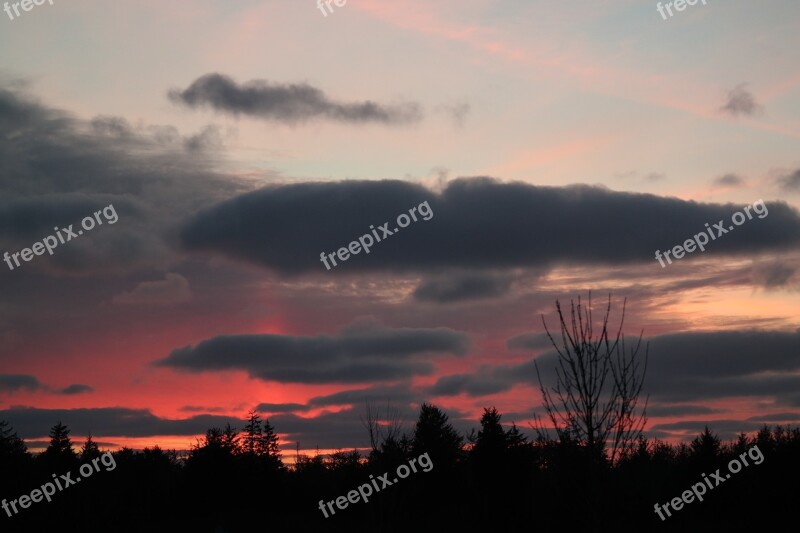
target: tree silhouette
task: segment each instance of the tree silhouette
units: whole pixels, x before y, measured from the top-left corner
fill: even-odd
[[[243,453],[255,456],[263,433],[262,426],[260,418],[256,412],[252,410],[248,412],[248,423],[244,426],[242,434],[241,445]]]
[[[94,475],[76,487],[57,493],[49,507],[55,512],[18,513],[2,531],[47,531],[63,525],[67,517],[83,533],[115,531],[150,531],[154,522],[159,530],[254,531],[267,521],[278,530],[406,532],[424,523],[424,530],[515,531],[534,523],[542,529],[583,529],[589,531],[737,531],[792,520],[799,491],[795,474],[800,468],[800,429],[778,426],[723,442],[709,427],[691,441],[674,444],[638,438],[633,450],[615,462],[587,463],[584,446],[570,446],[562,442],[539,440],[532,445],[516,427],[502,424],[503,415],[494,407],[484,409],[469,454],[461,453],[461,439],[442,410],[424,403],[409,443],[413,449],[401,461],[390,463],[363,462],[357,450],[300,458],[296,469],[269,470],[261,457],[247,451],[248,434],[257,435],[258,421],[252,417],[242,435],[230,426],[209,429],[185,461],[156,447],[140,451],[126,448],[113,453],[117,467],[111,474]],[[0,478],[0,499],[30,493],[33,487],[68,469],[28,460],[24,445],[7,424],[0,422],[0,464],[6,465]],[[653,510],[654,503],[667,503],[718,469],[725,480],[728,462],[744,453],[751,461],[702,502],[696,501],[662,523]],[[373,492],[368,502],[357,502],[325,519],[317,504],[350,497],[356,487],[380,485],[383,475],[392,485]],[[52,449],[68,455],[68,428],[60,423],[53,430]],[[402,481],[398,467],[427,452],[434,469],[424,471],[420,460]],[[96,444],[88,435],[80,454],[90,456]],[[764,464],[754,462],[751,447],[757,444]],[[2,463],[9,454],[21,459]],[[0,522],[10,518],[0,509]]]
[[[393,407],[388,401],[383,415],[380,408],[374,408],[367,400],[366,405],[366,419],[361,421],[369,433],[370,447],[369,462],[381,468],[389,468],[405,460],[410,453],[411,445],[409,438],[405,434],[403,421],[397,408]]]
[[[415,428],[411,444],[413,454],[429,453],[438,468],[452,468],[462,455],[463,439],[448,421],[448,416],[438,408],[431,404],[423,403],[420,409],[420,413]]]
[[[473,444],[469,458],[477,483],[478,498],[483,520],[489,521],[494,513],[494,509],[503,502],[519,497],[519,484],[524,482],[524,471],[526,462],[530,458],[520,451],[524,449],[530,450],[526,439],[515,426],[507,430],[501,424],[502,416],[495,407],[485,408],[480,421],[481,429],[469,439]],[[496,517],[497,528],[506,524],[507,517]]]
[[[624,300],[620,324],[615,336],[611,337],[608,326],[611,309],[610,295],[599,335],[595,335],[590,292],[588,305],[584,307],[579,296],[577,304],[571,300],[571,317],[568,325],[558,299],[556,305],[561,333],[561,347],[554,339],[542,314],[542,319],[546,332],[558,355],[555,386],[548,388],[543,382],[537,361],[534,361],[545,410],[560,439],[565,442],[576,442],[587,447],[593,457],[600,461],[606,457],[606,448],[610,446],[610,460],[613,464],[620,454],[629,453],[635,445],[646,423],[646,404],[640,412],[636,410],[647,368],[647,347],[642,358],[639,354],[643,332],[632,350],[626,353],[623,327],[627,300]]]
[[[716,434],[712,433],[708,426],[705,426],[704,431],[691,442],[692,454],[696,457],[705,460],[711,461],[717,458],[719,455],[721,447],[721,440]]]
[[[193,445],[190,454],[190,458],[233,456],[241,451],[239,440],[238,432],[228,423],[224,429],[216,428],[211,428],[207,430],[203,440]]]
[[[16,432],[11,427],[8,422],[4,420],[0,420],[0,460],[10,460],[17,459],[28,454],[26,445],[23,440],[19,438]]]
[[[82,462],[86,462],[98,457],[101,455],[99,448],[92,438],[91,434],[90,432],[81,449],[80,458]]]
[[[25,474],[30,465],[32,457],[28,451],[24,442],[11,427],[7,421],[0,420],[0,473],[0,490],[3,494],[15,492],[21,487],[20,482],[26,478]]]
[[[271,469],[279,469],[283,467],[278,437],[273,427],[268,420],[262,422],[259,416],[256,412],[251,410],[248,414],[248,421],[242,432],[240,448],[242,454],[249,457],[260,461]]]
[[[60,421],[52,427],[49,434],[50,438],[50,443],[40,458],[51,468],[56,469],[71,468],[77,460],[77,455],[72,446],[71,440],[69,436],[70,432],[69,428]]]
[[[261,457],[268,458],[278,466],[281,462],[281,455],[278,437],[273,426],[271,424],[268,419],[263,422],[263,432],[257,442],[256,449],[256,453]]]

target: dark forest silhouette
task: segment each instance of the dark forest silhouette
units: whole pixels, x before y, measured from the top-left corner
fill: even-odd
[[[542,435],[529,441],[515,426],[501,425],[501,414],[493,408],[485,409],[478,431],[462,438],[448,422],[446,413],[426,403],[412,432],[377,433],[371,452],[340,451],[328,456],[300,456],[296,466],[283,464],[273,428],[252,414],[246,429],[212,428],[186,455],[154,448],[137,451],[125,448],[113,453],[117,467],[55,494],[51,503],[39,502],[9,519],[3,512],[1,531],[79,531],[83,532],[164,531],[238,532],[255,530],[380,532],[419,531],[503,531],[521,528],[608,531],[720,531],[726,527],[762,527],[792,520],[798,495],[798,468],[800,464],[800,428],[764,427],[755,435],[724,443],[708,428],[690,443],[672,445],[643,437],[613,465],[576,442],[548,440]],[[50,430],[51,442],[46,451],[33,457],[6,422],[0,424],[0,497],[13,500],[50,480],[53,473],[77,472],[78,465],[101,454],[90,436],[76,452],[67,427],[59,423]],[[751,465],[708,494],[704,502],[693,502],[662,523],[652,508],[679,495],[706,474],[721,469],[755,443],[766,458],[761,465]],[[318,501],[335,499],[368,480],[426,452],[434,463],[431,472],[413,474],[395,485],[326,519],[318,509]]]

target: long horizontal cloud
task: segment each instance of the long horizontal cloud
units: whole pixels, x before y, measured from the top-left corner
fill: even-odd
[[[261,403],[255,409],[261,413],[278,414],[305,412],[315,409],[333,406],[348,406],[363,409],[368,405],[383,409],[390,405],[390,408],[405,407],[412,403],[421,404],[425,398],[419,393],[413,392],[409,384],[388,386],[375,386],[362,389],[356,389],[346,390],[331,394],[312,398],[305,404],[295,403]]]
[[[552,342],[547,333],[524,333],[508,339],[506,344],[509,349],[526,350],[538,350],[550,347],[552,347]]]
[[[243,370],[258,379],[303,383],[354,383],[405,378],[433,373],[434,368],[431,363],[418,357],[424,354],[464,354],[470,345],[467,335],[446,328],[426,329],[388,328],[375,324],[362,324],[345,329],[337,336],[322,335],[311,337],[304,337],[269,334],[222,336],[203,341],[197,345],[177,349],[155,365],[197,372],[219,370]]]
[[[741,432],[751,432],[759,429],[759,424],[747,421],[733,420],[722,420],[707,419],[703,420],[689,420],[666,424],[657,424],[650,427],[651,431],[673,432],[695,434],[702,432],[707,426],[724,439],[729,439]]]
[[[305,418],[292,414],[284,414],[271,417],[270,421],[279,433],[285,434],[288,440],[300,442],[301,447],[308,448],[316,446],[324,448],[348,448],[369,446],[369,436],[364,424],[367,413],[364,404],[360,406],[333,413],[327,413],[314,418]],[[394,406],[392,416],[397,418],[406,433],[412,432],[419,412],[416,407],[398,405]],[[463,434],[478,425],[477,420],[467,419],[464,414],[454,409],[445,409],[454,428]],[[382,405],[381,414],[386,414]]]
[[[418,185],[400,181],[353,181],[333,183],[308,183],[269,187],[234,198],[198,214],[182,231],[182,240],[188,249],[212,251],[261,265],[288,275],[311,272],[329,275],[357,271],[402,270],[431,271],[445,267],[475,268],[550,266],[554,264],[624,264],[647,261],[660,271],[653,252],[669,249],[706,230],[705,224],[723,220],[723,228],[727,230],[731,217],[741,206],[699,203],[645,194],[618,192],[592,186],[540,187],[519,183],[502,183],[488,178],[454,179],[440,195]],[[800,243],[800,215],[785,203],[768,203],[768,216],[753,219],[708,244],[706,252],[691,254],[682,261],[709,254],[741,254],[796,249]],[[396,217],[428,200],[434,216],[425,222],[422,218],[372,246],[369,254],[361,252],[328,272],[320,261],[320,252],[331,253],[387,221],[389,232],[397,228]],[[442,295],[442,289],[421,288],[422,294]]]
[[[24,374],[0,374],[0,394],[5,393],[14,393],[22,390],[26,390],[30,392],[40,392],[53,393],[65,395],[72,395],[90,392],[93,392],[93,388],[84,384],[72,384],[64,388],[59,389],[51,387],[41,383],[35,376]]]
[[[447,275],[424,280],[416,289],[413,294],[415,300],[445,303],[499,297],[509,292],[513,279],[507,275],[484,273],[458,273],[452,272]]]
[[[199,415],[184,419],[170,419],[158,417],[148,410],[123,408],[43,409],[24,407],[14,407],[6,410],[0,410],[0,420],[7,420],[21,438],[32,439],[45,436],[51,427],[59,421],[69,426],[74,435],[85,435],[90,433],[95,437],[152,437],[168,435],[187,436],[202,434],[210,427],[223,427],[228,423],[240,431],[247,422],[236,417],[209,415]],[[366,408],[362,406],[333,413],[328,413],[312,418],[304,418],[291,414],[272,415],[269,420],[277,432],[292,443],[299,442],[304,449],[318,446],[323,448],[364,447],[369,445],[368,433],[364,426]],[[477,421],[466,418],[464,413],[454,409],[446,409],[453,424],[459,431],[464,432],[477,425]],[[405,430],[411,430],[418,414],[417,407],[397,405],[394,413],[404,422]]]
[[[59,421],[67,425],[74,435],[85,435],[90,433],[95,437],[153,437],[170,435],[187,437],[203,433],[211,427],[223,427],[229,423],[240,430],[245,426],[245,421],[234,417],[210,415],[199,415],[184,419],[169,419],[156,416],[148,409],[110,408],[57,409],[43,409],[23,407],[15,407],[0,411],[0,420],[7,420],[21,438],[30,439],[46,436],[50,428]],[[288,434],[290,440],[299,441],[305,446],[311,447],[317,445],[324,447],[353,446],[367,446],[368,437],[362,423],[363,410],[347,410],[340,413],[331,413],[315,418],[304,419],[293,415],[271,416],[270,421],[278,433]],[[407,410],[402,413],[407,419],[414,414]]]
[[[264,80],[255,80],[239,85],[229,77],[216,73],[210,73],[199,78],[184,90],[170,90],[169,97],[172,101],[179,102],[191,107],[208,106],[216,110],[237,115],[242,114],[260,118],[291,123],[313,119],[325,119],[342,122],[359,123],[367,122],[394,123],[405,123],[420,120],[419,106],[409,103],[395,106],[378,104],[374,102],[345,103],[332,100],[319,89],[307,84],[271,84]]]
[[[43,409],[24,407],[13,407],[0,412],[0,420],[7,420],[22,438],[40,437],[46,435],[51,427],[59,421],[69,426],[73,433],[83,435],[90,433],[95,436],[141,437],[165,435],[192,435],[204,433],[209,427],[220,427],[229,422],[240,429],[245,422],[232,417],[205,415],[198,415],[187,419],[175,420],[161,418],[146,409],[131,409],[118,407],[108,408],[56,409]]]
[[[25,389],[32,391],[38,390],[41,386],[41,385],[36,376],[20,374],[0,374],[0,393],[5,392],[16,392]]]
[[[785,404],[792,404],[800,385],[800,332],[744,331],[724,331],[705,333],[683,333],[656,337],[649,340],[649,361],[644,390],[655,402],[673,402],[722,399],[732,397],[775,397]],[[486,367],[476,372],[441,377],[430,390],[440,395],[453,395],[464,394],[476,396],[506,391],[519,383],[538,387],[534,361],[530,360],[520,364]],[[544,381],[549,386],[555,386],[553,370],[557,364],[556,354],[550,351],[536,358]]]

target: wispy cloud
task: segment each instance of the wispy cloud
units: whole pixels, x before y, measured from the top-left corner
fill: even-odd
[[[240,85],[229,77],[218,73],[210,73],[199,78],[184,90],[173,89],[167,94],[171,100],[193,108],[208,106],[216,110],[236,115],[246,115],[263,119],[289,123],[294,123],[317,119],[348,123],[361,123],[374,122],[388,124],[402,124],[421,120],[420,106],[415,103],[405,103],[394,105],[379,104],[371,101],[349,103],[332,100],[321,90],[308,84],[277,84],[262,80],[253,80]]]
[[[778,183],[781,189],[785,192],[790,192],[792,193],[800,191],[800,169],[781,177],[778,179]]]
[[[721,112],[729,114],[733,116],[754,116],[763,113],[764,107],[757,103],[752,93],[746,90],[747,83],[743,83],[729,91],[726,103],[720,109]]]

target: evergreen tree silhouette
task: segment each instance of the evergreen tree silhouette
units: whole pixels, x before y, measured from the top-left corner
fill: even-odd
[[[41,456],[41,460],[45,462],[49,468],[57,470],[64,470],[71,469],[77,461],[77,455],[73,448],[71,440],[69,436],[70,432],[69,428],[60,421],[52,427],[49,434],[50,442],[48,446]]]
[[[419,455],[427,452],[439,469],[453,468],[462,455],[463,439],[448,421],[448,416],[438,408],[431,404],[422,403],[418,420],[416,424],[412,441],[412,454]]]
[[[18,459],[23,456],[28,455],[27,448],[23,440],[19,438],[16,432],[11,427],[8,422],[4,420],[0,420],[0,461],[7,459],[9,460]]]
[[[92,438],[91,433],[89,433],[86,440],[83,445],[81,450],[80,457],[81,461],[84,463],[100,456],[101,454],[98,446]]]

